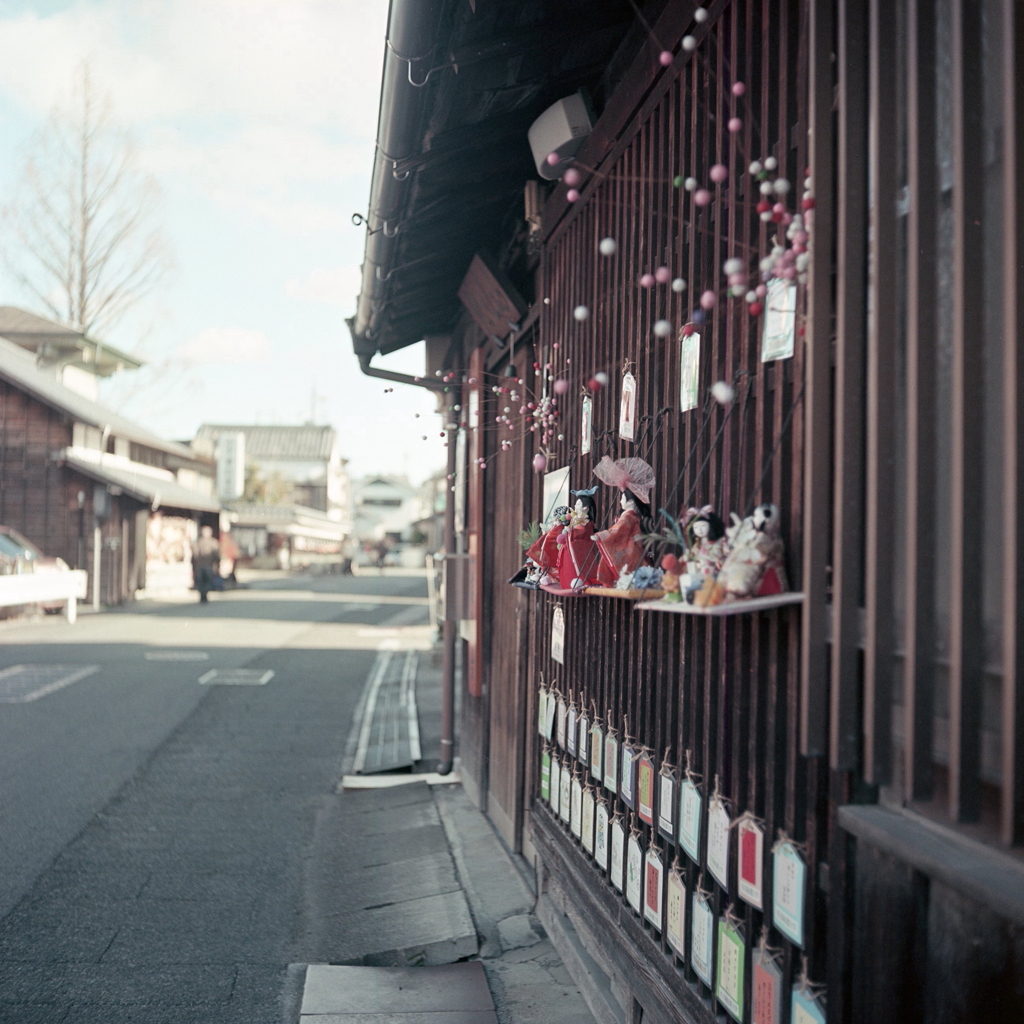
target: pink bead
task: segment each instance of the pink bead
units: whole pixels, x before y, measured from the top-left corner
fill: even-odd
[[[728,276],[727,281],[730,286],[736,286],[745,284],[747,280],[747,274],[740,272],[739,273],[735,273]]]
[[[648,289],[654,286],[656,280],[654,274],[646,273],[640,277],[639,282],[640,286]]]
[[[733,84],[732,89],[733,95],[738,97],[744,95],[746,90],[745,83],[738,81]]]
[[[570,167],[563,176],[563,181],[570,186],[575,186],[579,184],[581,180],[581,174],[576,168]]]
[[[657,282],[663,284],[668,283],[671,279],[671,272],[667,266],[661,266],[656,269],[654,276]]]
[[[722,164],[716,164],[710,169],[709,176],[712,181],[719,184],[724,182],[728,176],[728,168]]]
[[[737,133],[741,131],[743,126],[742,120],[737,117],[733,117],[728,122],[728,130],[733,133]]]
[[[672,65],[673,61],[673,54],[667,50],[663,50],[659,56],[659,63],[664,67],[668,67]]]
[[[805,231],[797,231],[794,235],[794,243],[801,245],[806,245],[809,237]]]
[[[554,392],[559,395],[564,395],[569,389],[569,383],[566,379],[559,378],[554,382],[553,387]]]
[[[786,209],[785,205],[781,202],[776,202],[773,207],[773,212],[781,215],[785,213]]]
[[[764,284],[760,284],[756,287],[755,292],[758,297],[763,299],[767,293],[767,289]]]
[[[566,198],[568,202],[573,203],[579,200],[580,194],[578,190],[574,188],[570,188],[566,194]]]
[[[533,458],[532,463],[534,470],[538,472],[542,472],[546,469],[547,463],[547,459],[542,453],[538,453]]]
[[[558,154],[554,152],[550,152],[546,158],[546,162],[551,166],[556,166],[560,162],[560,158]]]
[[[710,192],[705,189],[699,189],[694,194],[694,203],[698,206],[707,206],[711,201],[712,197]]]
[[[717,297],[714,291],[708,290],[701,295],[700,302],[701,307],[706,310],[710,310],[716,305]]]

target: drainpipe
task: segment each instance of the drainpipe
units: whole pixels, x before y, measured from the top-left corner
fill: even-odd
[[[455,602],[454,574],[457,563],[452,557],[455,553],[455,505],[450,486],[457,468],[456,453],[456,430],[447,430],[448,456],[447,460],[448,478],[446,482],[448,489],[445,507],[444,542],[445,557],[444,568],[444,599],[441,740],[441,760],[437,768],[438,775],[446,775],[451,772],[454,760],[455,704],[455,663],[457,636],[457,626]],[[454,412],[448,410],[449,423],[454,422]]]

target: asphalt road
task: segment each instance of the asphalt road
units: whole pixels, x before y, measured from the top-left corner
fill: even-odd
[[[354,710],[380,644],[426,644],[426,586],[423,577],[289,577],[213,597],[210,604],[170,603],[82,617],[74,627],[56,619],[0,627],[0,1020],[4,1024],[235,1024],[280,1024],[297,993],[287,965],[323,959],[306,894],[317,822],[331,806]],[[26,688],[96,670],[29,702],[3,702],[19,689],[6,669],[15,665],[48,666]],[[275,674],[265,685],[203,685],[198,680],[211,670],[242,667]]]

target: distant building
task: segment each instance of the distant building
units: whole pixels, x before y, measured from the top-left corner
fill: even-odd
[[[233,538],[239,547],[241,560],[255,566],[289,568],[321,563],[341,563],[351,529],[350,483],[334,427],[323,425],[255,425],[203,424],[193,443],[194,449],[219,460],[219,494],[231,516]]]
[[[60,557],[71,566],[89,571],[90,597],[102,604],[117,604],[131,599],[136,591],[164,583],[187,585],[191,580],[191,545],[203,523],[218,528],[221,506],[214,492],[214,463],[183,444],[167,441],[101,405],[60,381],[53,368],[66,358],[61,377],[73,366],[70,344],[61,357],[45,354],[45,343],[30,344],[26,333],[18,343],[0,336],[0,523],[16,528],[50,556]],[[80,358],[77,368],[106,367],[106,356],[93,350],[93,359]]]
[[[69,389],[95,401],[98,393],[97,383],[98,377],[108,377],[123,369],[136,369],[142,366],[142,362],[104,342],[92,338],[81,332],[19,308],[10,306],[0,306],[0,337],[35,355],[37,369],[48,374]]]

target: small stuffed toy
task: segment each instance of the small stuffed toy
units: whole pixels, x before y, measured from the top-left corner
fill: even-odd
[[[729,529],[729,550],[710,594],[707,603],[716,604],[731,600],[779,594],[788,590],[784,564],[784,546],[781,536],[779,509],[774,504],[763,504],[756,507],[752,515],[742,520],[733,513],[734,526]]]
[[[662,588],[665,592],[664,601],[671,603],[678,603],[682,601],[682,596],[680,590],[680,575],[681,565],[676,555],[670,553],[662,557],[661,566],[663,571]]]

